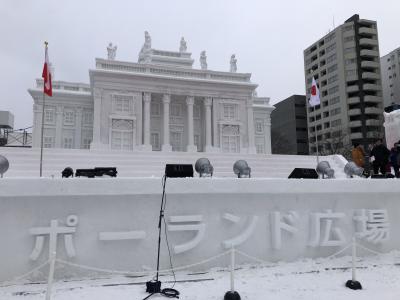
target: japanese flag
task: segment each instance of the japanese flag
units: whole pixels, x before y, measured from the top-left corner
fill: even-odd
[[[48,52],[47,41],[45,44],[45,60],[42,75],[42,77],[44,81],[44,88],[43,92],[49,96],[52,96],[52,87],[51,76],[50,65],[48,56]]]
[[[309,103],[311,107],[313,107],[317,105],[320,105],[320,95],[318,87],[314,77],[313,77],[312,81],[311,92],[311,96],[309,100]]]

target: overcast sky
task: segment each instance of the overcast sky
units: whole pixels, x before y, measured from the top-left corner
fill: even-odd
[[[304,94],[303,50],[333,28],[334,20],[337,26],[357,12],[361,18],[377,20],[381,56],[400,46],[400,0],[336,0],[332,1],[314,0],[281,0],[277,1],[259,0],[203,0],[199,1],[183,0],[136,1],[132,0],[85,1],[81,0],[0,0],[0,56],[1,60],[0,79],[0,110],[10,110],[15,116],[15,128],[32,126],[32,99],[26,90],[35,86],[35,79],[41,76],[44,57],[43,41],[49,41],[49,56],[55,67],[55,79],[89,83],[88,69],[94,68],[95,57],[106,58],[106,46],[110,41],[118,45],[117,60],[136,62],[139,51],[144,41],[144,31],[148,30],[152,38],[152,48],[178,51],[180,38],[184,36],[195,63],[193,68],[199,68],[199,53],[206,49],[209,70],[229,70],[230,55],[235,53],[238,61],[238,72],[252,72],[252,81],[259,84],[258,95],[271,97],[271,103],[276,103],[293,94]]]

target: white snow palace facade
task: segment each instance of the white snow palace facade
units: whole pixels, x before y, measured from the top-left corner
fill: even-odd
[[[98,149],[132,151],[167,151],[253,153],[271,154],[270,115],[274,107],[269,104],[269,98],[257,97],[255,91],[257,85],[250,81],[251,73],[237,73],[235,54],[230,59],[230,72],[208,71],[205,50],[200,55],[200,69],[194,69],[191,53],[187,52],[186,41],[182,38],[179,51],[169,51],[152,49],[150,36],[146,31],[144,43],[136,63],[115,60],[117,48],[110,43],[107,49],[108,59],[96,58],[96,69],[89,70],[90,84],[53,81],[53,96],[45,98],[44,133],[44,147],[50,148]],[[37,79],[37,88],[28,90],[34,101],[33,147],[40,147],[41,141],[43,91],[43,80]]]

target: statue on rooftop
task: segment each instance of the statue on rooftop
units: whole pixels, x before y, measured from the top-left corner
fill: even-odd
[[[186,52],[187,50],[187,44],[183,36],[180,41],[180,45],[179,52]]]
[[[207,59],[206,52],[207,51],[203,50],[200,55],[200,61],[201,69],[203,70],[207,70]]]
[[[116,44],[115,46],[110,42],[107,48],[108,61],[109,60],[115,60],[117,48]]]
[[[144,44],[142,48],[142,50],[146,50],[151,49],[151,38],[148,32],[149,31],[145,31],[145,40]]]
[[[235,58],[235,54],[233,54],[231,55],[230,64],[230,72],[236,73],[237,69],[237,59]]]

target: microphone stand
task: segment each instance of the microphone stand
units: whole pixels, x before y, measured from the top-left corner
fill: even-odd
[[[166,181],[167,175],[166,177],[166,173],[163,178],[163,189],[160,209],[158,227],[159,234],[158,235],[158,242],[157,261],[157,265],[156,278],[150,281],[146,282],[146,292],[151,293],[142,300],[145,300],[156,294],[161,294],[168,297],[172,297],[179,298],[179,292],[173,289],[165,289],[161,290],[161,283],[159,280],[160,253],[161,243],[161,236],[162,222],[164,217],[165,201],[165,193]]]

